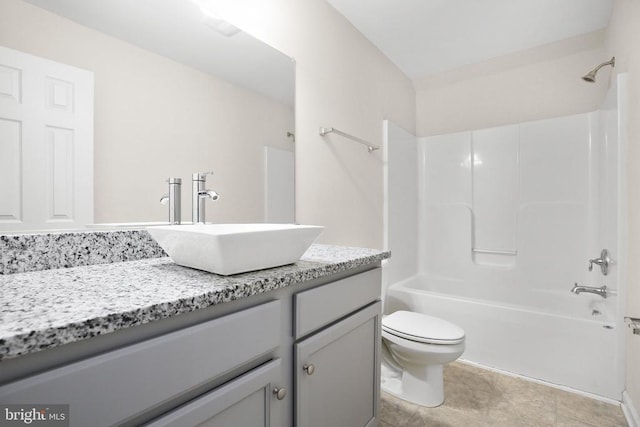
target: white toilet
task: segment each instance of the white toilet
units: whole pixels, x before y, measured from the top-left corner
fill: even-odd
[[[465,348],[465,335],[463,329],[445,320],[419,313],[404,311],[397,311],[382,318],[383,376],[382,389],[405,400],[427,407],[434,407],[444,403],[443,372],[443,365],[457,359],[463,352]],[[397,371],[401,371],[401,378],[394,382],[385,378],[385,367],[388,371],[390,366]]]

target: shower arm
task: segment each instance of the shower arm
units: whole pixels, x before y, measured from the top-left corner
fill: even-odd
[[[595,73],[597,73],[601,68],[611,65],[612,67],[615,66],[615,58],[614,56],[611,60],[604,62],[600,64],[592,70]]]
[[[602,63],[597,66],[582,77],[583,80],[588,82],[593,83],[596,81],[596,76],[598,71],[602,68],[610,65],[611,67],[615,67],[615,56],[608,61]]]

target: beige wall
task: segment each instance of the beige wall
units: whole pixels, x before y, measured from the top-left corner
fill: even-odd
[[[591,111],[599,107],[608,86],[606,78],[601,78],[594,84],[587,84],[579,78],[607,57],[604,51],[604,32],[597,32],[514,54],[501,57],[438,75],[416,80],[417,130],[419,137],[489,127]]]
[[[168,207],[159,204],[159,199],[167,190],[166,177],[183,177],[183,219],[190,220],[190,177],[193,172],[215,170],[215,175],[209,178],[209,187],[221,194],[221,201],[207,205],[207,219],[216,222],[264,221],[263,146],[268,145],[293,150],[293,144],[286,136],[286,132],[294,129],[294,114],[293,109],[209,75],[81,26],[18,0],[1,0],[0,5],[0,45],[93,71],[95,76],[95,221],[100,222],[158,221],[167,219]]]
[[[217,1],[219,15],[296,59],[296,220],[301,223],[318,224],[327,226],[319,241],[339,244],[382,248],[383,241],[383,199],[382,152],[368,154],[366,148],[336,135],[323,138],[318,135],[319,126],[335,127],[378,145],[382,145],[382,120],[386,118],[411,131],[415,131],[415,96],[411,81],[406,77],[324,0],[249,0],[241,2],[234,0]]]
[[[640,160],[640,4],[637,0],[616,0],[612,17],[607,31],[606,44],[607,55],[616,55],[615,72],[629,72],[629,117],[627,130],[628,144],[627,168],[628,174],[628,218],[629,222],[628,251],[628,283],[627,316],[640,317],[640,265],[637,261],[640,257],[640,170],[637,166]],[[632,335],[629,329],[627,333],[627,358],[626,389],[636,410],[640,411],[640,349],[640,336]]]

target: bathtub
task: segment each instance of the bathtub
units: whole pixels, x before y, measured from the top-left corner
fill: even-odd
[[[621,331],[601,298],[594,295],[575,295],[568,292],[542,291],[525,293],[519,292],[509,292],[505,289],[495,289],[490,295],[500,295],[499,301],[483,300],[478,294],[478,286],[458,280],[447,280],[417,275],[392,285],[388,289],[386,296],[386,312],[390,313],[399,310],[410,310],[435,316],[451,321],[464,329],[466,336],[466,350],[461,359],[475,363],[610,399],[621,400],[621,395],[623,376],[621,359],[623,350],[619,344]]]

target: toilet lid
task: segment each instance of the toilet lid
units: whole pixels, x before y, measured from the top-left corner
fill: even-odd
[[[397,311],[392,314],[384,317],[382,320],[382,329],[389,333],[399,337],[419,342],[438,344],[456,344],[462,342],[465,336],[463,329],[447,321],[431,316],[425,314],[406,311]]]

